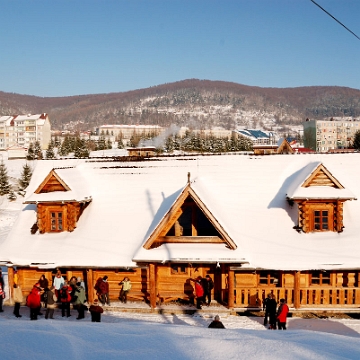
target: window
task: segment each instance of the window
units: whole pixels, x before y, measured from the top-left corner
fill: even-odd
[[[328,230],[329,228],[329,212],[326,210],[315,210],[314,213],[314,230]]]
[[[51,212],[51,226],[50,231],[52,232],[56,232],[63,231],[63,216],[62,212]]]
[[[171,274],[176,274],[174,275],[181,274],[187,274],[188,272],[188,268],[186,264],[172,264],[171,267]]]
[[[311,279],[311,285],[321,285],[319,286],[326,285],[331,285],[330,280],[330,275],[328,272],[322,271],[315,271],[310,275]]]
[[[268,286],[280,286],[279,283],[279,276],[278,272],[274,271],[261,271],[259,274],[259,285]]]

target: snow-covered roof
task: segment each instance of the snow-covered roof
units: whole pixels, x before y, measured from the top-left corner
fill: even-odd
[[[35,234],[31,236],[30,229],[36,221],[36,208],[34,204],[25,204],[7,239],[3,242],[0,253],[0,261],[7,261],[17,265],[35,264],[46,267],[65,266],[94,267],[131,267],[142,261],[211,262],[243,264],[241,267],[291,270],[360,268],[360,244],[358,237],[360,230],[360,202],[352,200],[344,203],[344,232],[299,233],[294,229],[298,220],[298,209],[287,201],[289,194],[296,195],[302,182],[321,162],[341,184],[349,199],[358,198],[360,193],[360,169],[357,165],[360,154],[340,154],[334,155],[306,154],[308,155],[254,156],[237,155],[172,158],[162,158],[155,161],[129,162],[88,162],[84,160],[38,161],[27,194],[26,202],[36,200],[34,192],[53,168],[61,168],[58,173],[71,189],[88,188],[79,198],[90,195],[92,200],[81,216],[74,232]],[[236,245],[236,250],[229,249],[225,244],[163,244],[156,248],[146,249],[142,247],[173,205],[186,185],[188,172],[191,172],[191,187],[224,230]],[[310,191],[322,191],[321,187],[313,186]],[[38,194],[48,196],[59,196],[48,194]]]

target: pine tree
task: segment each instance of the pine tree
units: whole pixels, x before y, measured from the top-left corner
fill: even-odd
[[[359,130],[355,132],[353,144],[353,148],[359,150],[360,148],[360,130]]]
[[[112,143],[110,139],[108,139],[107,142],[107,149],[112,149]]]
[[[122,139],[118,139],[117,146],[118,149],[124,149],[124,145],[122,141]]]
[[[43,155],[41,146],[39,141],[36,141],[35,144],[35,148],[34,150],[35,154],[35,158],[39,160],[43,159]]]
[[[55,144],[51,141],[48,146],[48,149],[46,151],[46,159],[51,159],[55,158],[54,145]]]
[[[26,163],[23,167],[23,168],[20,179],[18,180],[19,186],[19,194],[23,196],[25,195],[25,190],[28,186],[30,182],[30,180],[32,176],[32,171],[29,165]]]
[[[12,189],[8,195],[8,199],[11,201],[15,201],[17,197],[14,192]]]
[[[0,196],[2,196],[6,194],[10,194],[11,190],[11,186],[10,186],[8,177],[7,173],[7,169],[3,161],[2,161],[0,165]]]
[[[35,156],[34,145],[33,143],[30,143],[27,154],[26,159],[29,160],[35,160]]]

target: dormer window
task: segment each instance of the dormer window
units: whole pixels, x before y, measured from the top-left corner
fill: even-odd
[[[297,203],[299,212],[298,224],[295,228],[306,233],[313,232],[322,232],[331,231],[342,232],[344,227],[343,222],[343,205],[346,200],[351,200],[355,199],[354,195],[341,184],[327,169],[323,164],[308,164],[299,175],[298,183],[289,193],[287,197],[290,204]]]
[[[56,232],[63,231],[63,213],[61,212],[52,212],[50,213],[51,217],[51,226],[50,231],[52,232]]]

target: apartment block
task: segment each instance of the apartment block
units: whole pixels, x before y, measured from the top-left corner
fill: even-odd
[[[360,122],[355,120],[307,120],[303,123],[304,133],[304,146],[318,152],[327,152],[330,150],[347,148],[352,144],[355,134],[360,128]]]
[[[0,116],[0,150],[5,150],[11,147],[16,146],[28,148],[30,143],[34,143],[38,140],[43,150],[47,148],[51,138],[51,128],[49,118],[47,113],[33,115],[32,114],[24,115],[20,115]]]

